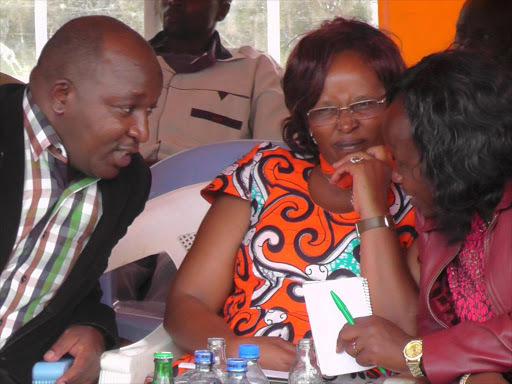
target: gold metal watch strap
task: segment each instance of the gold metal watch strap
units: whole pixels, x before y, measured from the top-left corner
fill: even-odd
[[[421,368],[421,359],[417,361],[409,361],[409,360],[406,362],[409,369],[411,373],[414,377],[422,377],[425,375],[424,374]]]
[[[356,233],[359,239],[361,234],[366,231],[372,229],[382,227],[386,227],[392,230],[394,229],[394,221],[392,215],[389,214],[385,216],[378,216],[359,221],[355,223]]]
[[[420,377],[425,376],[422,367],[422,355],[423,357],[422,348],[422,342],[421,338],[416,340],[411,340],[404,346],[403,353],[407,365],[411,373],[415,377]]]

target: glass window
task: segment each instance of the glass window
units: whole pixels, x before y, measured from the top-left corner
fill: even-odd
[[[35,22],[34,1],[2,1],[0,15],[0,71],[8,74],[21,80],[26,81],[29,73],[36,61]]]
[[[27,82],[30,71],[35,64],[39,53],[49,37],[63,24],[73,18],[84,15],[101,14],[118,18],[142,34],[146,31],[157,31],[161,29],[160,25],[144,25],[144,10],[153,9],[156,0],[1,0],[0,5],[0,71]],[[225,44],[229,47],[248,45],[269,53],[279,62],[284,64],[298,37],[307,31],[318,26],[324,20],[339,15],[350,18],[355,17],[377,26],[377,0],[233,0],[230,11],[226,19],[217,25]],[[159,24],[159,18],[146,17],[146,23]]]
[[[88,15],[107,15],[119,19],[137,31],[142,34],[144,30],[144,0],[47,0],[48,30],[48,36],[52,36],[55,31],[66,22],[76,17]]]
[[[142,34],[144,30],[144,0],[1,0],[0,5],[0,71],[26,82],[32,69],[36,62],[37,56],[49,37],[53,35],[58,28],[71,19],[81,16],[98,14],[112,16],[124,22]]]
[[[342,16],[348,18],[356,18],[378,27],[378,15],[377,0],[233,0],[230,11],[226,19],[217,26],[220,33],[228,46],[237,47],[243,45],[249,45],[263,51],[269,52],[276,60],[284,65],[289,54],[300,36],[309,30],[318,27],[323,20],[330,19],[336,16]]]

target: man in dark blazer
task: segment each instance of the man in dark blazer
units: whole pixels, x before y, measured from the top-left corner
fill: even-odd
[[[98,279],[105,269],[111,250],[143,208],[148,195],[151,181],[149,171],[138,152],[139,144],[148,139],[147,118],[156,104],[162,88],[161,70],[152,49],[141,36],[119,21],[104,16],[89,16],[70,21],[57,31],[44,48],[27,86],[19,84],[7,84],[0,87],[0,251],[0,383],[30,383],[33,363],[42,360],[55,361],[67,353],[74,357],[74,364],[56,383],[93,383],[99,375],[99,361],[102,351],[116,346],[118,338],[113,310],[100,303],[101,294]]]

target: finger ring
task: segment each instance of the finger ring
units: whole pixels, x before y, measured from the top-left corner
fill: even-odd
[[[352,346],[356,355],[359,353],[358,349],[356,347],[356,341],[354,338],[351,343]]]
[[[363,161],[363,158],[359,156],[355,155],[356,156],[352,156],[349,160],[351,163],[355,164],[359,163]]]

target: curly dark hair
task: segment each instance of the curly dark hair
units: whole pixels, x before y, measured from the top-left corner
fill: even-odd
[[[456,28],[456,41],[460,48],[477,51],[489,56],[503,65],[510,71],[512,71],[512,0],[467,0],[462,8]]]
[[[388,103],[398,96],[403,97],[404,107],[412,128],[412,137],[420,157],[420,169],[431,185],[440,230],[451,243],[464,239],[469,231],[473,217],[478,214],[485,220],[491,217],[494,209],[502,197],[505,183],[512,178],[512,75],[487,57],[468,51],[450,50],[428,56],[406,71],[403,78],[388,95]]]
[[[405,69],[405,65],[398,48],[391,38],[379,30],[364,22],[337,17],[331,21],[324,21],[320,27],[305,34],[294,48],[287,61],[286,70],[283,80],[283,87],[286,104],[290,112],[290,117],[284,121],[283,130],[283,136],[284,140],[290,148],[304,156],[311,156],[318,162],[318,148],[311,138],[307,118],[307,113],[317,102],[322,92],[326,76],[333,58],[337,54],[348,50],[356,52],[366,59],[374,70],[387,92],[400,77]]]

